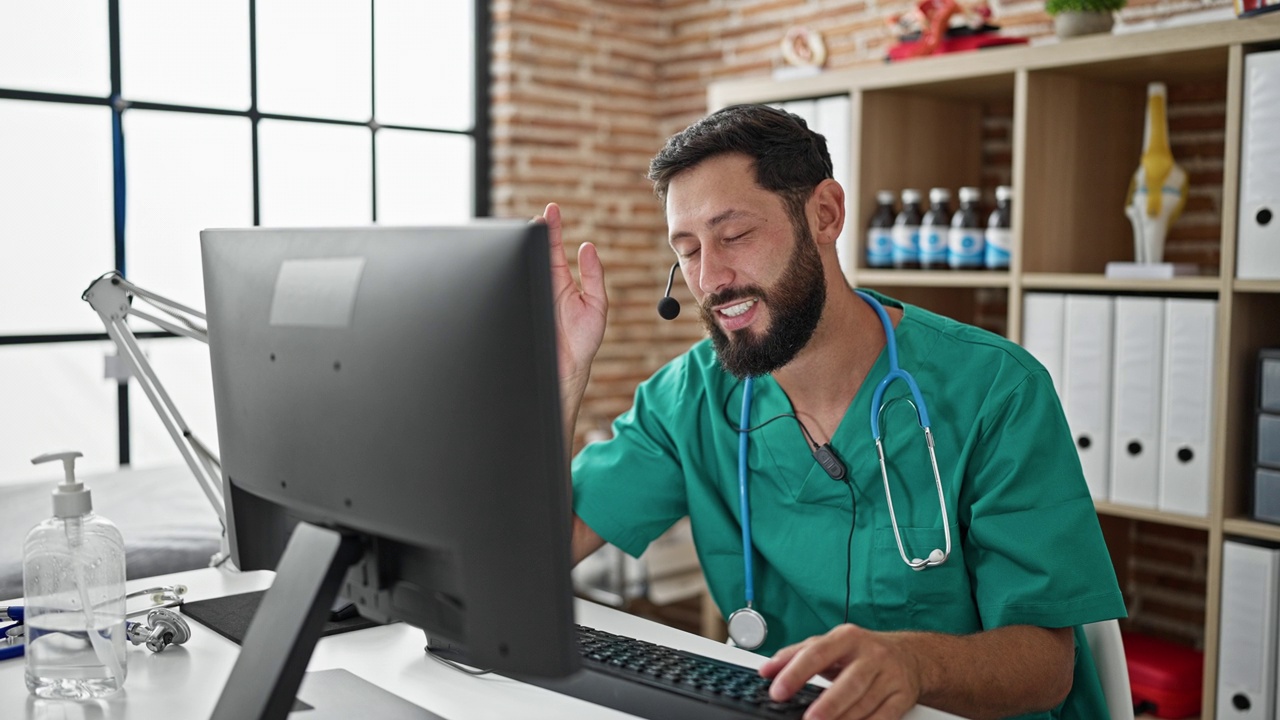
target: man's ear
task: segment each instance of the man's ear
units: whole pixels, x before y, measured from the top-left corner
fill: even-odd
[[[844,229],[845,219],[845,192],[838,182],[829,178],[824,180],[816,187],[810,200],[811,206],[816,212],[816,225],[814,229],[815,240],[820,245],[833,244]]]

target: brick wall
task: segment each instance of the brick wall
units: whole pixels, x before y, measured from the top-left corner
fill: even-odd
[[[609,325],[579,420],[576,444],[628,407],[636,384],[703,336],[686,289],[678,279],[675,294],[685,306],[681,318],[669,324],[658,319],[654,309],[673,257],[665,242],[665,222],[645,176],[648,161],[667,137],[705,113],[707,84],[720,79],[767,76],[781,61],[778,42],[788,26],[805,24],[821,32],[827,44],[829,69],[880,63],[893,40],[882,18],[909,9],[910,2],[862,0],[493,0],[493,214],[526,218],[539,213],[547,201],[559,201],[564,211],[571,262],[577,245],[588,240],[597,243],[604,261],[611,305]],[[1185,220],[1172,230],[1168,248],[1171,260],[1217,263],[1221,169],[1224,100],[1219,89],[1179,85],[1170,89],[1171,139],[1175,156],[1191,172],[1194,185]],[[1187,541],[1160,536],[1157,528],[1134,531],[1135,556],[1122,570],[1133,610],[1149,618],[1143,624],[1198,643],[1200,623],[1185,618],[1186,605],[1203,604],[1204,562],[1196,561],[1170,574],[1159,559],[1147,563],[1148,549]],[[1011,106],[992,106],[984,120],[985,154],[984,187],[1008,181]],[[994,20],[1009,34],[1032,37],[1053,31],[1041,0],[990,0]],[[1121,21],[1134,22],[1229,5],[1229,0],[1130,0]],[[1003,295],[985,300],[994,310],[983,315],[994,323],[1003,322]],[[1182,607],[1182,615],[1159,608]]]

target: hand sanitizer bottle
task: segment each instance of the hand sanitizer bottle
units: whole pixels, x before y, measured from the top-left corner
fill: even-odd
[[[90,491],[74,478],[74,461],[80,452],[63,452],[39,456],[31,462],[63,461],[66,479],[53,492],[54,516],[33,527],[24,543],[23,556],[26,638],[26,686],[37,697],[87,700],[107,695],[121,689],[126,676],[125,589],[125,557],[122,535],[113,523],[93,513]]]

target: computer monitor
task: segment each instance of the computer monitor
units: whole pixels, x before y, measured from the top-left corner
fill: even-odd
[[[201,235],[215,404],[232,556],[240,569],[277,569],[274,583],[258,608],[214,717],[282,717],[288,713],[335,593],[351,599],[363,616],[379,621],[401,620],[424,629],[431,640],[461,648],[475,665],[519,675],[562,677],[578,668],[573,632],[567,450],[563,437],[546,227],[518,222],[477,221],[463,226],[205,230]]]

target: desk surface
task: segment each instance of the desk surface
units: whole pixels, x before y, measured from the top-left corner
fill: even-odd
[[[632,716],[496,675],[472,677],[450,668],[423,654],[424,636],[420,630],[404,624],[392,624],[320,639],[308,670],[341,668],[448,719],[507,720],[512,717],[553,720],[580,718],[624,719]],[[105,700],[82,704],[34,699],[27,693],[23,678],[23,660],[0,661],[0,718],[76,719],[111,718],[206,718],[211,713],[238,654],[238,646],[193,621],[191,641],[154,655],[140,646],[128,647],[128,671],[124,690]],[[755,668],[764,661],[760,656],[590,602],[577,601],[576,616],[579,623],[688,650]],[[268,588],[273,575],[268,572],[243,573],[206,569],[128,582],[129,592],[158,585],[183,584],[190,588],[186,598],[195,600]],[[906,716],[911,720],[944,720],[955,716],[919,706]]]

